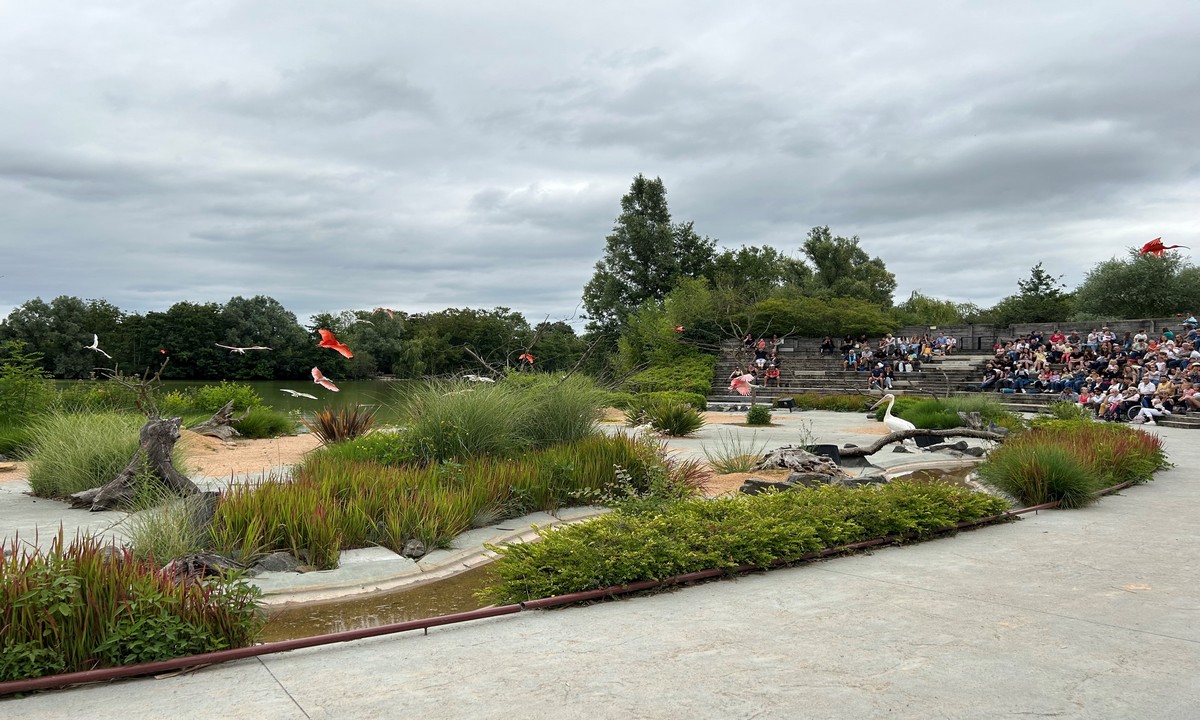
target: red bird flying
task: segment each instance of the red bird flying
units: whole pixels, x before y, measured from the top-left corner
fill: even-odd
[[[332,332],[326,329],[317,329],[322,338],[317,347],[321,347],[333,349],[348,359],[352,358],[353,354],[345,344],[338,341]]]

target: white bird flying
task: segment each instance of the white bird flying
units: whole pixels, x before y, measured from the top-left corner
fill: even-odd
[[[247,351],[268,351],[272,348],[263,346],[239,347],[229,346],[218,343],[215,343],[216,346],[225,349],[230,350],[232,353],[243,354]]]
[[[318,399],[317,397],[311,394],[300,392],[293,390],[284,388],[280,388],[281,391],[289,394],[294,397],[300,397],[312,399]]]
[[[890,393],[885,395],[870,409],[876,409],[886,401],[887,405],[884,416],[883,421],[891,432],[900,432],[908,430],[915,430],[916,426],[912,423],[901,418],[893,416],[891,413],[895,400],[895,396]]]
[[[98,337],[95,333],[93,336],[93,343],[89,346],[84,346],[84,350],[85,349],[93,350],[103,355],[109,359],[113,359],[110,355],[98,347]]]

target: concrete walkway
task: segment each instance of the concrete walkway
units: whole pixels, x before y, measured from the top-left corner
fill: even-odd
[[[1200,487],[1194,481],[1200,450],[1189,431],[1160,428],[1175,466],[1150,482],[1083,510],[1041,513],[1018,522],[928,542],[660,594],[561,610],[530,612],[489,620],[232,663],[169,679],[128,681],[0,701],[0,716],[7,718],[251,717],[256,718],[618,718],[977,717],[1040,715],[1110,718],[1195,718],[1200,706]]]

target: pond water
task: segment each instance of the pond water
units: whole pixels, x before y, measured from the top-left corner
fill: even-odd
[[[364,628],[479,609],[489,604],[476,598],[474,594],[496,581],[495,570],[489,563],[445,579],[412,588],[371,594],[347,599],[270,610],[262,641],[269,642]]]

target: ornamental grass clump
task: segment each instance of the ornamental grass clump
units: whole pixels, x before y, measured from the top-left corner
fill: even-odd
[[[1125,482],[1139,483],[1149,480],[1155,470],[1166,465],[1166,457],[1159,437],[1120,425],[1105,425],[1075,420],[1041,420],[1033,430],[1015,435],[989,454],[988,460],[978,468],[982,481],[1008,492],[1027,504],[1038,504],[1059,500],[1064,507],[1078,507],[1092,502],[1098,490]]]
[[[345,407],[334,409],[327,407],[318,411],[310,418],[302,418],[301,423],[326,446],[351,440],[368,434],[374,425],[376,417],[376,409],[357,404],[352,407]]]
[[[71,414],[56,412],[38,417],[30,426],[29,477],[33,493],[39,497],[62,498],[81,491],[101,486],[113,479],[131,460],[139,446],[139,431],[146,419],[138,415],[109,413],[91,413]],[[180,446],[176,443],[172,463],[180,470],[185,459]]]
[[[260,439],[265,438],[272,438],[293,433],[296,428],[296,422],[291,416],[262,405],[252,407],[239,419],[232,425],[243,437]]]
[[[666,577],[700,570],[751,565],[766,567],[795,560],[820,549],[883,536],[919,539],[953,527],[958,523],[993,516],[1008,510],[1006,501],[945,483],[910,483],[901,481],[878,487],[848,488],[829,486],[753,496],[741,495],[712,499],[687,499],[653,506],[637,503],[619,506],[615,512],[582,523],[541,530],[539,542],[489,547],[502,557],[494,564],[500,582],[481,593],[488,601],[503,604]]]
[[[257,605],[259,590],[234,578],[178,579],[134,557],[130,551],[91,537],[78,537],[66,545],[61,532],[46,551],[14,541],[0,556],[0,681],[154,661],[251,645],[257,638],[265,620]]]
[[[692,406],[680,403],[655,401],[650,403],[646,409],[645,414],[646,419],[654,429],[666,435],[674,437],[685,437],[693,434],[702,428],[705,424],[704,417]]]
[[[716,443],[704,446],[703,450],[709,465],[716,474],[744,473],[752,471],[766,450],[766,442],[756,443],[756,431],[748,439],[737,433],[723,432],[718,435]]]

